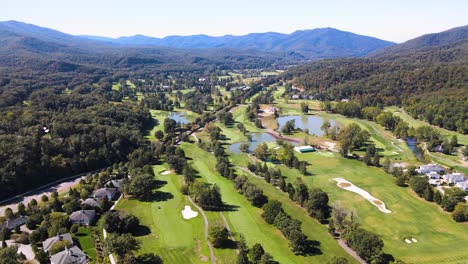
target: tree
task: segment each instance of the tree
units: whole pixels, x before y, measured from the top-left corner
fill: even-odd
[[[67,240],[60,240],[62,241],[57,241],[50,249],[49,251],[48,251],[50,255],[53,255],[64,250],[64,249],[70,245],[70,242]]]
[[[326,219],[329,213],[329,208],[328,203],[329,199],[328,194],[319,188],[311,188],[308,193],[308,199],[305,203],[305,207],[310,215],[320,221]]]
[[[268,147],[266,143],[260,143],[255,150],[255,155],[258,159],[263,160],[268,156]]]
[[[138,218],[136,216],[126,213],[122,211],[108,211],[104,216],[104,223],[103,227],[108,232],[125,233],[129,233],[134,232],[138,228],[140,223]]]
[[[13,219],[15,216],[12,209],[10,208],[6,208],[4,212],[5,217],[8,219]]]
[[[250,258],[253,262],[254,263],[260,263],[260,261],[262,257],[265,253],[265,252],[261,244],[257,243],[256,244],[255,243],[250,251]]]
[[[364,229],[357,227],[351,226],[347,232],[343,233],[343,237],[347,242],[350,247],[355,250],[357,254],[363,258],[364,260],[369,261],[374,257],[381,254],[384,244],[380,237]]]
[[[293,131],[295,130],[295,120],[293,119],[288,121],[283,125],[282,129],[281,127],[281,132],[285,134],[289,134]]]
[[[374,144],[368,144],[366,148],[366,152],[364,157],[363,160],[366,164],[367,165],[372,165],[373,163],[372,159],[374,156],[376,152],[376,149]]]
[[[303,102],[301,102],[300,107],[301,105],[301,109],[304,114],[307,114],[309,111],[309,107],[307,103]]]
[[[154,180],[154,175],[146,174],[138,174],[132,176],[126,189],[127,193],[132,195],[137,198],[146,199],[152,196],[153,192],[157,185],[155,178]]]
[[[237,258],[237,264],[249,264],[248,254],[247,256],[248,249],[245,240],[244,236],[241,233],[238,245],[239,252]]]
[[[276,217],[282,210],[282,203],[276,200],[271,200],[263,206],[264,213],[263,211],[262,216],[268,224],[273,224]]]
[[[245,153],[248,152],[249,148],[249,144],[245,143],[241,143],[241,145],[239,147],[240,151]]]
[[[452,213],[452,218],[457,222],[467,222],[468,220],[468,204],[462,203],[458,203],[455,207]]]
[[[108,254],[113,253],[115,253],[121,260],[128,253],[129,253],[140,248],[140,242],[133,237],[132,235],[128,234],[113,234],[111,233],[104,241],[104,248]]]
[[[209,237],[210,241],[213,245],[216,248],[220,248],[224,247],[229,240],[229,233],[227,229],[224,226],[220,225],[213,225],[215,226],[210,226]]]
[[[326,137],[327,136],[328,137],[330,132],[331,124],[329,120],[327,119],[326,118],[323,122],[323,123],[320,128],[324,133]]]
[[[163,131],[159,130],[155,132],[155,137],[159,140],[161,140],[164,136],[164,135]]]
[[[8,247],[6,247],[0,248],[0,260],[2,264],[15,264],[20,263],[19,260],[19,256],[17,252],[17,248],[12,246]]]

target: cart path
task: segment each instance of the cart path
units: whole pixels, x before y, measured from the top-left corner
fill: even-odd
[[[212,264],[215,264],[216,262],[214,253],[213,248],[211,244],[208,239],[208,233],[209,223],[207,218],[203,209],[194,203],[190,196],[187,196],[188,199],[192,205],[200,211],[204,219],[205,233],[205,238],[207,242],[208,247],[210,251],[211,261]]]

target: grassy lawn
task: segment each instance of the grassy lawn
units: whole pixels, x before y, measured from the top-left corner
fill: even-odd
[[[331,202],[336,202],[355,213],[363,227],[378,234],[383,238],[385,245],[384,250],[407,263],[457,263],[468,258],[467,244],[468,238],[468,225],[454,222],[448,213],[442,212],[438,205],[424,201],[415,195],[411,189],[399,187],[394,183],[394,178],[376,167],[368,167],[361,162],[343,158],[334,153],[327,153],[318,152],[298,155],[301,160],[306,160],[311,164],[308,169],[312,176],[302,176],[296,171],[280,165],[284,175],[288,176],[288,181],[293,181],[300,176],[308,186],[318,186],[329,194]],[[332,179],[336,177],[346,178],[357,186],[366,190],[385,203],[387,208],[393,212],[385,215],[369,202],[357,194],[339,188]],[[418,243],[406,244],[403,239],[407,236],[417,238]]]
[[[78,240],[81,248],[90,258],[94,259],[97,257],[97,253],[95,249],[93,235],[91,229],[92,227],[82,227],[80,226],[77,233],[74,235]]]
[[[334,255],[346,256],[346,254],[332,239],[326,232],[326,228],[315,223],[309,223],[317,226],[316,229],[307,231],[310,237],[315,240],[319,240],[324,246],[319,248],[325,253],[321,255],[303,257],[294,255],[289,248],[287,239],[274,227],[266,223],[261,216],[262,210],[253,206],[240,194],[235,189],[231,181],[222,177],[216,172],[215,167],[216,161],[214,156],[201,149],[195,145],[183,142],[182,147],[188,157],[192,158],[192,163],[195,169],[200,172],[200,176],[207,182],[215,184],[220,188],[224,202],[230,205],[238,207],[236,211],[224,212],[223,213],[233,232],[244,235],[249,246],[251,246],[255,243],[261,243],[267,252],[273,255],[275,259],[281,263],[313,263],[324,262],[329,259]],[[293,214],[294,218],[297,215]]]
[[[150,232],[136,238],[142,243],[141,248],[138,253],[155,253],[161,256],[165,263],[200,263],[207,262],[209,258],[209,253],[204,236],[204,226],[202,217],[198,217],[188,220],[184,220],[180,213],[184,206],[189,204],[185,196],[180,193],[181,176],[171,174],[163,176],[159,173],[167,169],[164,165],[153,166],[159,180],[168,182],[157,191],[170,193],[174,196],[166,201],[156,201],[144,202],[131,199],[122,199],[119,203],[116,209],[124,210],[138,217],[141,224],[149,228]]]

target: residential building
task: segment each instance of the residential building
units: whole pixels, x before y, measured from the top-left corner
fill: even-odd
[[[447,174],[443,176],[444,180],[448,183],[452,183],[455,184],[457,183],[466,181],[466,179],[463,174],[459,173],[450,173],[452,174]]]
[[[432,172],[426,173],[426,176],[430,179],[440,179],[441,177],[442,176],[438,173],[434,171],[430,171]]]
[[[443,168],[442,168],[436,164],[426,164],[428,165],[423,165],[416,169],[417,172],[421,174],[426,174],[432,172],[442,173],[444,172]]]
[[[74,244],[73,240],[69,232],[64,234],[57,234],[56,236],[46,239],[43,243],[42,241],[43,249],[45,252],[49,251],[52,247],[54,245],[58,242],[63,241],[67,241],[72,245]]]
[[[94,198],[103,199],[106,197],[109,201],[113,200],[117,193],[117,189],[115,188],[101,188],[97,190],[93,193]]]
[[[74,224],[87,225],[89,225],[93,220],[95,216],[95,210],[82,210],[74,212],[70,215],[70,222]]]
[[[463,181],[465,182],[459,182],[454,185],[464,191],[468,191],[468,181]]]
[[[93,208],[100,207],[98,200],[94,198],[88,198],[82,202],[82,205],[88,205],[88,206]]]
[[[0,230],[4,228],[5,227],[10,231],[15,229],[16,227],[24,225],[26,223],[27,217],[23,216],[20,216],[13,219],[8,219],[3,223],[0,224]]]
[[[75,246],[71,248],[65,248],[65,250],[51,256],[50,259],[51,264],[85,264],[87,263],[86,259],[86,255],[82,250]]]

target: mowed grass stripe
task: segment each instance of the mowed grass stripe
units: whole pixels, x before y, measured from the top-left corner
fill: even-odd
[[[237,211],[229,212],[223,212],[233,231],[244,235],[249,246],[251,246],[255,243],[261,243],[267,252],[271,253],[278,262],[285,263],[322,263],[335,255],[346,255],[338,245],[324,243],[326,247],[331,246],[330,250],[325,251],[331,254],[303,257],[294,255],[289,248],[287,239],[273,226],[266,223],[261,216],[263,210],[254,207],[240,194],[235,189],[231,181],[222,177],[216,172],[215,167],[216,161],[214,156],[201,149],[193,144],[183,143],[182,146],[187,156],[192,158],[192,163],[194,167],[207,182],[217,185],[220,189],[223,196],[223,201],[230,205],[238,206]],[[325,232],[324,234],[327,238],[332,239],[326,232],[325,227],[321,227]],[[320,239],[312,237],[310,238],[322,241],[321,235]]]
[[[167,184],[157,191],[172,193],[173,198],[166,201],[156,202],[147,202],[130,199],[123,199],[118,203],[117,209],[124,210],[135,215],[140,219],[140,223],[150,229],[151,233],[137,238],[142,244],[138,254],[151,253],[155,253],[161,256],[166,263],[202,263],[200,256],[209,256],[209,252],[203,234],[203,221],[201,217],[188,220],[183,219],[180,212],[184,206],[190,204],[179,191],[181,177],[177,175],[160,175],[159,173],[166,170],[166,166],[154,166],[157,180],[167,181]]]

